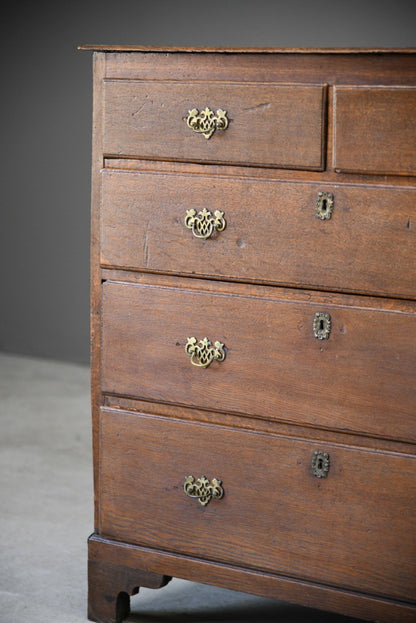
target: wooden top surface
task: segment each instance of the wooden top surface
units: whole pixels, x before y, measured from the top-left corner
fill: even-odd
[[[154,46],[126,45],[80,45],[77,49],[82,50],[105,52],[141,52],[156,53],[160,52],[165,53],[219,53],[230,54],[234,53],[269,54],[352,54],[412,54],[416,53],[416,48],[284,48],[262,47],[202,47],[168,46],[164,47]]]

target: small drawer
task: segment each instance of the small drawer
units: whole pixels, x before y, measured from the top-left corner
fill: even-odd
[[[338,171],[377,174],[416,175],[416,87],[335,87],[334,92],[334,168]]]
[[[106,80],[104,84],[104,126],[103,151],[106,156],[133,156],[143,158],[283,167],[322,170],[324,165],[325,85],[301,85],[177,82]]]
[[[416,440],[415,404],[416,400],[416,304],[387,301],[383,310],[381,300],[376,300],[377,309],[368,307],[368,301],[357,297],[353,307],[345,296],[338,295],[339,304],[325,303],[332,298],[320,296],[320,303],[315,302],[310,293],[258,289],[250,296],[248,287],[240,294],[234,289],[216,293],[182,287],[160,287],[107,281],[103,285],[102,334],[102,391],[108,393],[233,413],[238,413],[337,430],[345,430],[407,441]]]
[[[411,267],[416,264],[416,188],[298,183],[216,176],[140,172],[136,171],[104,170],[102,176],[101,235],[101,264],[105,266],[295,286],[416,298],[416,277]]]
[[[115,410],[104,410],[101,414],[100,443],[100,534],[117,540],[302,579],[386,597],[414,602],[416,594],[416,542],[410,519],[416,516],[416,458],[378,451],[370,451],[323,442],[286,438],[217,426],[178,421]]]

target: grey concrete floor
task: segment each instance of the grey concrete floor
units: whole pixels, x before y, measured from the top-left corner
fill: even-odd
[[[92,472],[89,395],[89,371],[87,367],[4,354],[0,355],[0,623],[86,623],[86,563],[87,555],[86,540],[93,527],[92,500]],[[126,623],[260,623],[351,623],[358,620],[290,605],[277,601],[176,579],[161,590],[142,589],[131,601],[132,611]]]

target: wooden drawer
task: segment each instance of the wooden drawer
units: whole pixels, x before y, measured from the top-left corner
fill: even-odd
[[[210,277],[408,297],[416,295],[416,223],[416,188],[404,188],[284,182],[215,176],[104,170],[102,174],[101,241],[101,265]],[[217,210],[222,210],[226,228],[205,240],[196,237],[185,225],[185,218],[189,210],[194,210],[196,216],[205,210],[211,214],[204,221],[207,226]],[[317,218],[316,211],[318,196],[323,191],[333,196],[334,205],[331,219]]]
[[[108,623],[128,615],[129,597],[139,587],[162,587],[171,576],[232,588],[381,623],[415,623],[416,603],[416,238],[416,50],[249,50],[110,48],[98,50],[94,56],[94,132],[92,204],[92,387],[96,534],[90,539],[89,618]]]
[[[102,392],[263,417],[333,429],[354,431],[410,441],[416,439],[415,403],[416,399],[416,305],[388,302],[374,301],[380,309],[368,307],[368,301],[357,297],[354,305],[348,304],[348,297],[337,296],[337,304],[331,303],[330,294],[314,302],[311,293],[287,293],[278,289],[257,288],[255,296],[249,296],[249,287],[240,294],[223,292],[213,293],[203,290],[105,282],[103,287],[102,330]],[[194,366],[184,348],[191,337],[224,343],[225,361],[215,361],[207,368]],[[315,313],[330,313],[332,330],[328,339],[317,339],[313,332]]]
[[[339,171],[378,174],[416,175],[416,87],[335,87],[334,96],[334,168]]]
[[[101,534],[128,542],[299,578],[398,599],[416,600],[416,538],[408,518],[416,516],[416,461],[414,457],[342,446],[329,443],[283,438],[217,426],[183,422],[119,411],[101,410],[100,465]],[[195,498],[187,497],[183,488],[186,476],[201,477],[220,480],[224,496],[220,499],[213,498],[204,506]],[[312,458],[315,451],[327,453],[329,457],[329,470],[326,477],[318,478],[311,473]]]
[[[324,165],[324,102],[326,91],[325,85],[295,85],[206,82],[198,82],[106,80],[104,84],[104,123],[103,150],[105,155],[137,156],[144,158],[270,166],[322,170]],[[218,130],[208,139],[189,128],[186,122],[189,111],[196,109],[200,112],[210,107],[215,116],[218,108],[227,112],[228,126],[226,130]]]

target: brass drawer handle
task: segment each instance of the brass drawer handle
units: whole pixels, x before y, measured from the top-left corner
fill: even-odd
[[[331,317],[329,313],[325,312],[316,312],[313,321],[313,329],[314,337],[321,340],[329,338],[331,330]]]
[[[334,206],[334,195],[331,193],[322,191],[318,193],[315,207],[315,211],[316,217],[322,220],[328,220],[331,218]]]
[[[221,485],[222,482],[214,477],[211,482],[204,476],[202,476],[195,481],[194,476],[186,476],[183,488],[186,495],[192,498],[196,498],[202,506],[206,506],[212,498],[220,499],[224,496],[224,491]]]
[[[215,342],[213,347],[210,340],[206,337],[201,340],[197,343],[197,338],[193,337],[189,337],[185,346],[185,351],[190,357],[192,365],[205,368],[209,366],[215,359],[220,362],[225,359],[225,355],[224,344],[218,341]]]
[[[329,453],[319,451],[315,451],[312,456],[312,473],[315,477],[320,478],[326,478],[328,474],[330,465]]]
[[[224,218],[224,211],[216,210],[213,216],[210,211],[205,208],[197,214],[195,209],[187,210],[184,222],[186,227],[191,230],[194,236],[201,239],[207,239],[212,235],[214,231],[220,232],[224,230],[226,226],[226,222]]]
[[[196,107],[188,112],[188,116],[186,119],[187,126],[195,132],[202,134],[208,140],[216,130],[226,130],[228,126],[227,112],[221,109],[217,109],[216,114],[209,108],[207,107],[200,112]]]

